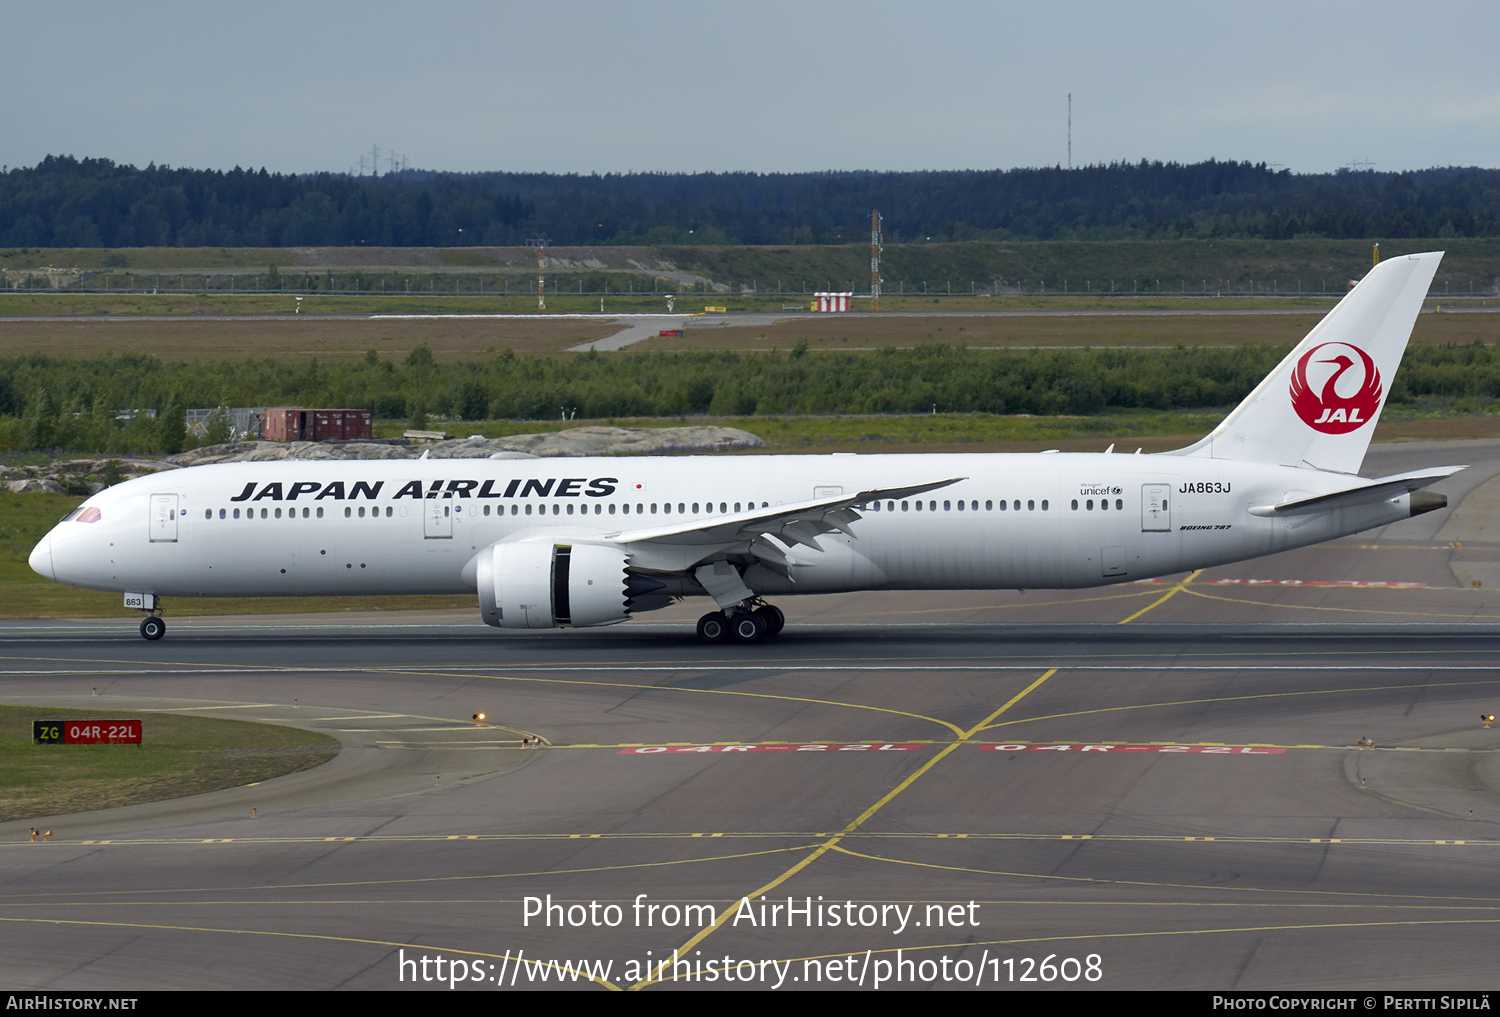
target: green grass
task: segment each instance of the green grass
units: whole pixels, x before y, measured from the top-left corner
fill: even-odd
[[[0,708],[0,821],[55,815],[180,797],[265,780],[318,765],[336,755],[339,743],[328,735],[275,725],[168,714],[7,706]],[[33,720],[142,719],[142,745],[35,745],[32,740]]]
[[[992,279],[1046,281],[1050,289],[1067,279],[1071,288],[1081,290],[1088,279],[1096,292],[1110,285],[1154,288],[1156,279],[1167,289],[1204,285],[1204,280],[1263,281],[1281,279],[1283,290],[1300,278],[1307,287],[1322,283],[1335,288],[1369,269],[1373,240],[1298,239],[1281,241],[1223,238],[1208,240],[1046,241],[946,241],[886,244],[882,264],[887,293],[904,281],[911,290],[926,280],[931,289],[952,285],[967,291],[970,280],[987,285]],[[869,245],[860,238],[846,244],[786,246],[658,246],[645,249],[684,270],[726,283],[757,283],[766,290],[780,281],[786,289],[867,288],[869,280]],[[322,267],[303,266],[295,250],[282,248],[156,248],[108,249],[0,248],[0,269],[26,269],[46,266],[174,271],[198,269],[263,269],[274,261],[282,270],[322,272]],[[1448,252],[1438,282],[1449,276],[1455,295],[1471,281],[1488,287],[1500,272],[1500,238],[1379,239],[1383,257],[1434,249]],[[402,274],[419,275],[454,267],[502,267],[482,248],[436,248],[440,265],[400,266]],[[352,262],[367,260],[368,251],[352,247],[349,269],[372,269]],[[422,249],[391,249],[403,255],[417,255]],[[608,263],[610,247],[597,249]],[[622,262],[602,269],[607,272],[625,267]]]
[[[150,294],[89,294],[49,291],[40,293],[0,292],[0,315],[173,315],[272,314],[293,316],[297,306],[294,293],[241,295],[192,293]],[[1333,298],[1140,296],[1136,297],[989,297],[958,295],[948,296],[881,297],[883,312],[938,312],[979,313],[1004,310],[1102,310],[1211,309],[1216,310],[1280,308],[1326,310]],[[535,296],[312,295],[306,295],[300,309],[307,314],[538,314]],[[806,311],[811,298],[726,295],[683,294],[675,300],[676,313],[703,313],[704,306],[723,306],[730,313],[798,314]],[[604,302],[605,314],[668,313],[662,295],[607,295]],[[548,295],[548,314],[600,313],[599,296]],[[868,300],[854,301],[854,311],[867,310]],[[796,303],[799,310],[782,311],[783,305]]]
[[[1123,412],[1096,416],[1026,416],[979,414],[724,417],[698,416],[664,419],[615,418],[545,422],[497,421],[429,423],[460,438],[479,433],[488,438],[534,433],[547,433],[584,426],[657,427],[716,425],[743,429],[767,441],[767,451],[798,450],[826,447],[831,451],[851,445],[871,446],[868,451],[879,451],[879,444],[946,444],[957,442],[1039,441],[1099,436],[1116,437],[1171,435],[1210,431],[1225,415],[1217,410]],[[377,437],[394,437],[406,430],[405,422],[380,420],[376,426]]]

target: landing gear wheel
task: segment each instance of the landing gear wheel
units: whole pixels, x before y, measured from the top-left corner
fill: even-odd
[[[762,618],[765,624],[765,635],[769,637],[777,635],[785,626],[785,617],[782,611],[775,606],[767,604],[757,609],[754,614]]]
[[[164,620],[157,617],[148,617],[141,623],[140,631],[143,638],[153,641],[161,639],[165,635],[166,628]]]
[[[712,643],[726,641],[730,635],[730,625],[728,620],[722,612],[712,612],[700,618],[697,625],[697,634],[701,641]]]
[[[767,632],[766,622],[757,612],[737,614],[731,622],[732,633],[736,642],[745,643],[754,643],[761,639]]]

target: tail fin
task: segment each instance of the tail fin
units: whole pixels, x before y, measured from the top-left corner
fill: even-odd
[[[1443,254],[1438,252],[1391,258],[1374,267],[1208,437],[1172,454],[1275,464],[1351,474],[1358,472],[1420,309]]]

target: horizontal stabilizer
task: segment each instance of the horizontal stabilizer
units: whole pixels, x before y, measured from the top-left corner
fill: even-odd
[[[1381,478],[1360,486],[1326,494],[1273,505],[1255,506],[1249,509],[1250,514],[1256,516],[1290,516],[1324,512],[1352,506],[1380,502],[1422,489],[1467,467],[1447,466]]]

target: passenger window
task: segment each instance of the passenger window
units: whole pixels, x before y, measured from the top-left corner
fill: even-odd
[[[1117,499],[1115,504],[1116,510],[1123,510],[1123,499]]]
[[[567,506],[567,514],[572,515],[575,513],[574,506],[571,502]]]
[[[1042,511],[1047,511],[1049,507],[1049,503],[1048,500],[1043,500],[1041,504]]]
[[[1071,503],[1071,508],[1073,511],[1077,511],[1079,507],[1078,499],[1073,499]]]
[[[951,501],[945,500],[943,503],[943,507],[944,511],[951,511]]]
[[[212,520],[212,509],[205,509],[205,520]]]
[[[233,511],[232,515],[234,519],[240,519],[240,510],[236,507]]]
[[[993,504],[992,500],[986,500],[985,505],[986,511],[993,511]]]
[[[519,506],[512,503],[510,514],[513,516],[519,515]]]
[[[922,503],[920,501],[916,501],[915,504],[916,511],[921,511],[923,507]]]
[[[1109,503],[1107,499],[1101,499],[1100,504],[1100,511],[1107,511],[1109,507]]]
[[[734,503],[734,512],[739,513],[741,510],[741,503]]]
[[[1027,511],[1035,511],[1035,504],[1034,500],[1028,500],[1027,505]]]
[[[528,516],[533,514],[533,508],[531,504],[527,504],[525,508],[525,512]]]
[[[1086,500],[1086,509],[1090,511],[1094,510],[1094,503],[1092,499]]]
[[[366,510],[364,506],[360,506],[358,509],[358,517],[364,518],[366,514]],[[445,515],[447,514],[447,510],[445,506]]]
[[[692,503],[692,511],[694,515],[699,514],[699,503]]]
[[[352,509],[346,505],[344,514],[345,518],[350,518],[352,515]]]
[[[609,514],[616,514],[616,505],[612,503],[609,506]]]
[[[491,507],[488,505],[484,506],[483,514],[487,517],[491,514]]]
[[[268,519],[268,510],[263,507],[260,511],[260,519]]]
[[[1021,510],[1021,503],[1019,499],[1013,501],[1013,508],[1016,512]]]
[[[936,500],[929,501],[929,507],[930,511],[937,511],[937,504]]]
[[[905,501],[901,503],[902,507],[901,511],[905,512],[909,510],[909,503]]]
[[[317,518],[323,518],[324,514],[324,510],[321,506],[317,508],[316,513]]]

